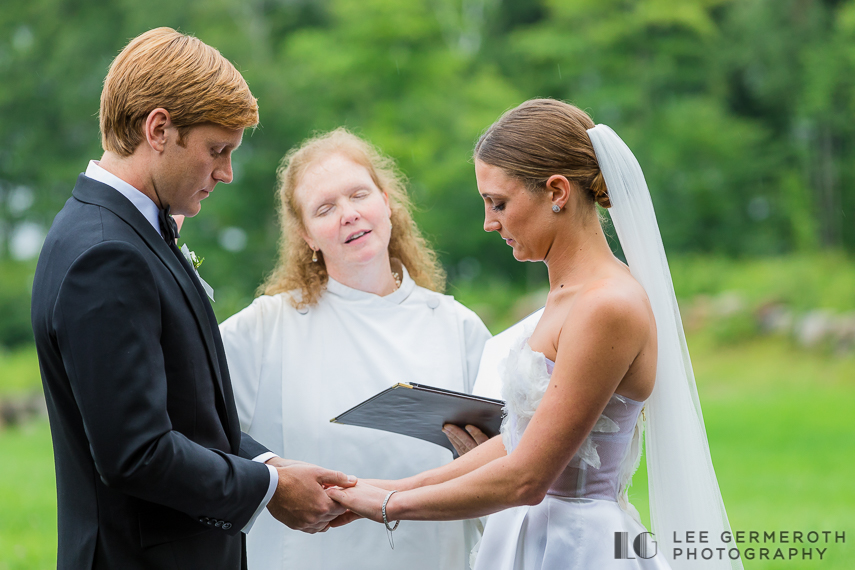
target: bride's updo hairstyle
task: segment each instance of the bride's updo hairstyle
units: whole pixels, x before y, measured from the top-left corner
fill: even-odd
[[[611,206],[606,185],[598,164],[593,146],[586,131],[595,126],[590,117],[582,110],[572,105],[554,99],[534,99],[525,102],[504,114],[483,133],[475,147],[474,158],[486,164],[500,168],[508,175],[522,181],[531,192],[544,190],[547,179],[554,175],[562,175],[575,184],[594,202],[607,209]]]
[[[302,237],[305,232],[301,206],[294,193],[307,170],[314,164],[334,154],[342,154],[365,168],[378,188],[388,194],[391,213],[392,230],[388,250],[390,258],[400,261],[417,285],[441,293],[445,286],[445,274],[436,254],[425,240],[412,217],[412,205],[407,192],[405,179],[392,158],[385,155],[373,145],[341,127],[332,131],[315,135],[289,151],[282,160],[278,172],[278,196],[281,233],[278,264],[259,289],[259,293],[270,295],[292,292],[300,292],[291,296],[291,303],[296,309],[316,304],[325,288],[329,277],[322,252],[318,252],[318,262],[312,262],[313,252]]]

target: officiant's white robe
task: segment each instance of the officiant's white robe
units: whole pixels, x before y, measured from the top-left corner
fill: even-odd
[[[352,289],[331,279],[318,304],[298,311],[290,305],[287,294],[259,297],[248,307],[222,323],[221,329],[242,429],[284,458],[301,460],[364,478],[396,479],[409,476],[451,461],[449,450],[414,438],[361,427],[331,424],[330,419],[397,382],[414,382],[471,393],[484,344],[491,336],[479,318],[454,299],[417,286],[406,273],[398,291],[384,297]],[[477,538],[472,522],[403,522],[394,533],[395,550],[390,549],[384,526],[363,519],[322,534],[310,535],[288,529],[273,519],[265,509],[248,536],[249,569],[327,570],[346,569],[466,570],[470,548]]]

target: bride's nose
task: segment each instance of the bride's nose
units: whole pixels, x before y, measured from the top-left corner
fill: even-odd
[[[494,219],[490,219],[490,217],[485,217],[484,226],[484,231],[487,232],[499,231],[501,229],[501,225],[499,221]]]

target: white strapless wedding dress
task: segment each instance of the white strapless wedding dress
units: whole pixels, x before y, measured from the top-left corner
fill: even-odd
[[[635,509],[626,501],[626,489],[640,458],[641,428],[640,414],[644,404],[616,394],[611,398],[588,438],[550,489],[545,499],[537,505],[512,508],[490,516],[477,552],[474,570],[630,570],[636,568],[648,570],[665,570],[669,567],[662,552],[654,554],[656,547],[647,539],[639,557],[633,548],[633,542],[638,535],[646,532]],[[553,365],[543,354],[534,351],[527,345],[527,335],[523,335],[500,365],[506,409],[506,416],[502,426],[503,442],[509,454],[515,448],[540,402],[549,383]]]

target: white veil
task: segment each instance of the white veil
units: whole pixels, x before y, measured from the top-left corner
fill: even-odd
[[[644,288],[650,300],[658,331],[658,363],[655,387],[646,405],[647,427],[645,436],[650,499],[651,525],[660,550],[667,557],[673,569],[696,568],[723,570],[743,570],[741,559],[731,560],[729,550],[738,545],[722,541],[722,534],[730,528],[712,463],[693,372],[668,264],[648,188],[639,164],[630,150],[612,129],[603,124],[587,130],[608,190],[611,217],[632,275]],[[709,544],[674,544],[674,534],[685,543],[687,531],[704,531],[708,531]],[[697,561],[681,557],[673,558],[674,548],[697,548]],[[701,559],[702,548],[711,548],[714,555],[710,560]],[[715,548],[725,548],[723,556]]]

